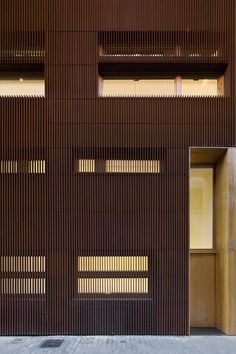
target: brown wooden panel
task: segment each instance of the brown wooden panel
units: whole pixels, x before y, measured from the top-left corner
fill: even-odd
[[[50,2],[49,12],[55,14],[50,24],[50,31],[63,30],[77,31],[82,30],[91,31],[99,29],[106,30],[148,30],[152,29],[161,30],[207,30],[225,29],[228,24],[228,18],[230,7],[226,6],[228,2],[217,0],[219,1],[212,0],[202,1],[192,0],[191,3],[185,0],[179,0],[177,5],[176,0],[169,0],[164,3],[158,2],[154,0],[143,0],[137,1],[134,6],[133,0],[115,0],[111,2],[108,0],[88,0],[85,4],[83,0],[69,0],[66,4],[63,0],[59,1],[54,0]],[[59,17],[62,12],[64,14],[63,18]]]
[[[191,254],[190,259],[190,325],[193,327],[215,327],[216,323],[216,314],[215,310],[216,302],[216,261],[215,254],[202,254]]]
[[[235,47],[233,30],[235,26],[234,0],[169,0],[165,1],[147,0],[49,0],[1,0],[0,5],[0,70],[22,70],[26,68],[44,69],[46,92],[45,97],[0,97],[1,128],[0,161],[24,161],[45,159],[46,171],[39,175],[28,173],[0,173],[1,238],[0,256],[12,257],[39,256],[45,257],[45,274],[31,274],[33,280],[42,275],[45,282],[45,294],[6,294],[0,287],[1,317],[0,334],[189,334],[189,191],[189,147],[227,147],[236,145],[235,122]],[[225,97],[134,97],[112,98],[98,97],[98,74],[110,70],[113,64],[122,71],[123,64],[138,72],[152,68],[155,73],[161,67],[178,74],[179,69],[189,73],[195,70],[220,74],[225,71]],[[148,256],[147,292],[121,293],[85,294],[84,299],[78,292],[78,256]],[[73,160],[88,157],[92,159],[103,160],[113,157],[120,159],[160,160],[160,173],[153,174],[133,173],[75,173]],[[31,275],[10,271],[7,279],[23,279]],[[163,56],[147,56],[153,48],[159,48]],[[104,279],[107,275],[100,271],[92,276]],[[6,284],[6,272],[1,271],[0,281]],[[118,276],[130,277],[129,270]],[[137,50],[144,51],[146,55],[135,55]],[[134,277],[146,277],[142,272]]]
[[[16,31],[24,31],[31,30],[29,31],[40,30],[45,30],[46,24],[46,13],[47,9],[45,0],[34,0],[33,2],[30,0],[8,0],[10,1],[0,0],[0,14],[1,18],[0,25],[1,31],[7,30]]]
[[[89,65],[97,65],[98,53],[98,49],[97,32],[49,32],[48,36],[49,46],[48,59],[49,65]]]

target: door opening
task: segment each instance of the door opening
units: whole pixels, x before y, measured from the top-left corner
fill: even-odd
[[[228,224],[228,201],[227,197],[229,192],[228,171],[229,173],[228,158],[228,150],[223,148],[192,148],[190,151],[190,175],[189,185],[190,201],[190,274],[190,327],[195,329],[204,328],[209,330],[209,328],[216,328],[226,333],[227,327],[225,322],[227,310],[224,297],[227,286],[226,282],[228,269],[224,260],[227,243],[226,227]]]

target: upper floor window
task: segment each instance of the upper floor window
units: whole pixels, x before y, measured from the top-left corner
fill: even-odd
[[[182,79],[181,82],[181,86],[180,90],[179,95],[186,96],[221,96],[225,93],[223,91],[223,87],[220,83],[220,79]]]
[[[11,65],[9,71],[0,72],[0,96],[14,97],[15,96],[24,96],[28,97],[33,96],[33,97],[40,96],[45,96],[45,89],[44,68],[42,65],[38,67],[36,65],[32,71],[28,71],[22,70],[23,66],[14,64],[15,65]]]
[[[41,96],[45,96],[45,84],[44,80],[32,80],[20,78],[21,79],[16,80],[0,79],[0,96],[12,96],[10,97],[19,96],[34,96],[32,97]]]
[[[101,96],[175,96],[175,90],[174,79],[140,79],[142,80],[134,79],[121,79],[123,80],[115,79],[116,80],[105,79],[102,83],[100,93]]]
[[[132,78],[112,79],[106,78],[104,79],[100,77],[99,82],[99,96],[116,97],[129,96],[133,97],[164,96],[224,96],[224,81],[222,76],[213,78],[196,77],[196,78],[176,76],[175,78],[165,79],[161,78],[151,79],[130,79]]]

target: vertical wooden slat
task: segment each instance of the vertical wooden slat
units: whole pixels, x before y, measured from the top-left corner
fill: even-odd
[[[189,334],[188,315],[188,281],[189,227],[188,193],[189,161],[188,151],[190,146],[235,146],[235,39],[233,31],[235,22],[235,5],[233,0],[136,0],[86,0],[0,0],[0,70],[44,67],[46,97],[0,97],[1,124],[0,161],[45,161],[45,173],[4,173],[0,174],[1,239],[0,244],[0,257],[18,257],[10,260],[23,262],[30,257],[40,257],[43,272],[25,272],[26,264],[17,272],[1,270],[0,300],[1,304],[0,334]],[[120,98],[98,97],[98,83],[99,65],[117,64],[170,65],[178,63],[195,68],[197,64],[226,65],[225,79],[228,90],[225,97],[129,97]],[[148,256],[148,294],[86,294],[81,298],[78,293],[78,259],[84,257],[114,256],[133,257]],[[108,160],[160,160],[160,173],[146,174],[106,173],[101,166]],[[99,168],[93,173],[75,173],[75,160],[99,160]],[[120,276],[119,287],[125,280],[121,277],[131,278],[133,289],[136,283],[128,271],[124,271]],[[105,279],[104,272],[100,270],[91,279]],[[218,50],[219,56],[213,55]],[[13,294],[5,294],[12,290]]]

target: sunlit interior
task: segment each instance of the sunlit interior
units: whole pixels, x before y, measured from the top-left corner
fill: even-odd
[[[0,270],[3,272],[45,272],[45,257],[43,256],[1,256],[0,259]]]
[[[103,96],[175,96],[175,86],[174,79],[158,80],[153,79],[145,80],[136,80],[128,79],[126,80],[103,80],[102,91],[100,94]]]
[[[36,173],[45,173],[46,169],[45,160],[3,160],[1,161],[0,162],[0,173],[28,173],[32,174]]]
[[[191,168],[190,171],[190,249],[209,249],[213,247],[213,168]]]
[[[114,160],[116,159],[109,160],[105,160],[83,159],[75,160],[75,172],[78,173],[106,172],[107,173],[160,173],[160,160]]]
[[[6,279],[1,279],[1,294],[32,294],[36,295],[37,294],[45,294],[46,290],[45,289],[45,278],[4,278]]]
[[[218,83],[217,79],[201,79],[197,80],[191,79],[182,79],[182,96],[215,96],[219,95],[218,88]]]
[[[78,258],[78,271],[148,271],[148,257],[144,256],[83,256]]]
[[[176,78],[170,79],[132,79],[102,79],[100,76],[99,83],[99,96],[117,97],[128,96],[134,97],[145,96],[217,96],[224,96],[224,85],[223,78],[217,78],[193,79],[189,78],[187,79],[177,76]]]
[[[34,96],[32,97],[39,96],[45,96],[45,81],[43,80],[37,79],[39,80],[35,80],[23,79],[21,78],[17,80],[11,80],[7,79],[5,80],[1,79],[0,82],[0,96]]]
[[[148,278],[78,278],[78,293],[81,294],[85,293],[96,294],[103,294],[126,293],[148,293]]]
[[[106,167],[105,165],[106,172],[113,173],[159,173],[160,171],[160,161],[156,160],[106,160]]]
[[[45,256],[0,256],[0,270],[5,276],[1,279],[0,294],[10,294],[14,295],[19,294],[27,294],[32,295],[41,294],[45,294],[46,290],[46,282],[45,277],[41,275],[46,272],[46,260]],[[28,276],[28,274],[31,274],[34,273],[34,276]],[[15,273],[13,278],[10,273]],[[20,277],[17,276],[20,275]]]
[[[95,172],[95,160],[93,159],[78,159],[80,160],[75,160],[75,172],[78,173],[86,173]]]

